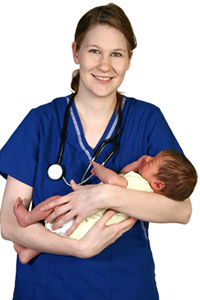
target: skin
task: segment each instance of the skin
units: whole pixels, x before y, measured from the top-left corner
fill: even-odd
[[[127,47],[127,42],[123,34],[118,30],[107,25],[98,25],[92,29],[87,33],[79,50],[77,51],[76,43],[73,43],[72,47],[75,64],[81,64],[80,73],[79,93],[86,95],[93,99],[96,98],[103,98],[105,99],[111,96],[115,99],[116,90],[121,84],[127,71],[130,66],[130,60]]]
[[[147,156],[146,157],[143,163],[139,168],[138,172],[151,186],[154,192],[158,192],[162,194],[162,191],[165,186],[165,183],[157,178],[156,174],[158,174],[160,168],[163,164],[163,160],[162,153],[158,153],[155,157]]]
[[[14,205],[13,210],[18,223],[21,227],[26,227],[36,222],[38,222],[41,220],[43,220],[48,217],[53,210],[51,209],[46,211],[42,211],[41,208],[42,206],[43,208],[43,204],[42,202],[36,206],[33,210],[29,212],[24,205],[22,199],[19,197],[18,197]],[[55,199],[59,198],[61,196],[54,196],[44,201],[47,204]]]

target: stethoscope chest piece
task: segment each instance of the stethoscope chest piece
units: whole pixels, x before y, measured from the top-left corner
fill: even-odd
[[[62,166],[60,164],[56,163],[52,164],[48,167],[47,172],[48,177],[52,180],[57,181],[55,180],[60,180],[63,176],[64,172]]]

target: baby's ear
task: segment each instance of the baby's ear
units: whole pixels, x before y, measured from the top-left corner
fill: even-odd
[[[152,184],[150,184],[152,188],[155,192],[158,191],[160,191],[164,189],[165,185],[166,184],[162,181],[160,180],[156,180],[152,182],[150,183]]]

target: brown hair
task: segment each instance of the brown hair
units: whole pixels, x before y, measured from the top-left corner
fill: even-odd
[[[157,178],[165,183],[165,187],[162,189],[161,193],[170,198],[176,200],[184,200],[190,196],[194,189],[197,182],[197,173],[194,167],[190,161],[182,154],[175,150],[165,150],[161,152],[162,158],[164,158],[164,163],[156,176]]]
[[[129,53],[129,57],[131,57],[131,50],[135,49],[137,45],[136,37],[135,36],[130,22],[123,10],[118,6],[112,3],[111,4],[96,7],[87,12],[79,21],[75,32],[75,36],[74,40],[76,43],[77,50],[79,50],[82,42],[87,32],[94,26],[100,24],[106,24],[117,29],[123,33],[127,41]],[[78,92],[79,83],[80,77],[79,70],[75,70],[72,75],[71,87],[73,91]],[[120,95],[117,91],[117,98],[119,99]]]

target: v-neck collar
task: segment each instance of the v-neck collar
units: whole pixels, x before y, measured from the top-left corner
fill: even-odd
[[[96,150],[99,146],[105,139],[110,139],[117,126],[118,122],[118,114],[115,109],[111,117],[105,130],[95,148],[92,148],[88,143],[85,137],[85,136],[82,124],[74,101],[73,100],[72,105],[70,111],[70,115],[72,119],[74,126],[78,139],[79,144],[81,148],[85,153],[90,161],[92,158]],[[124,96],[121,102],[122,108],[122,110],[126,99]],[[67,97],[67,101],[69,104],[70,99],[71,98]]]

